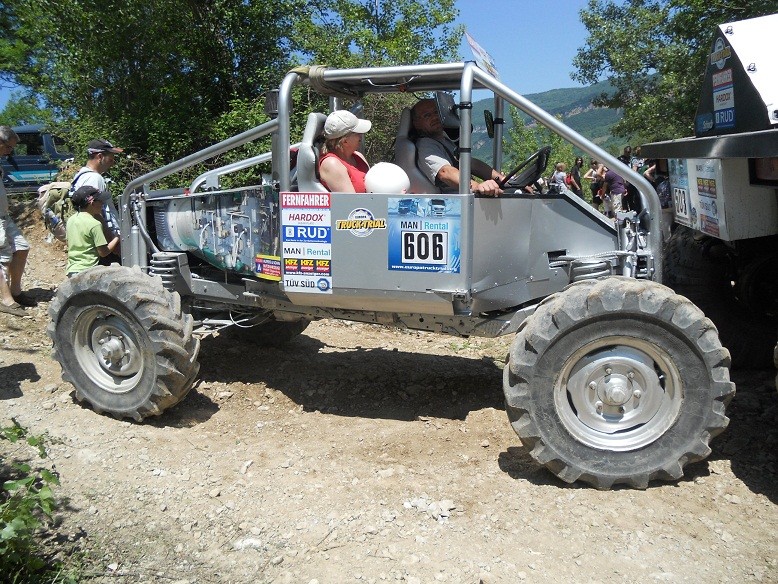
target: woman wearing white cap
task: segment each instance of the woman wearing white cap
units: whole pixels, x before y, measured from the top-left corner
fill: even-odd
[[[324,128],[325,143],[322,156],[319,162],[319,173],[322,184],[331,192],[343,192],[366,193],[365,176],[369,169],[369,165],[363,155],[357,151],[360,146],[363,134],[370,130],[372,125],[370,121],[358,118],[348,110],[337,110],[327,117]]]

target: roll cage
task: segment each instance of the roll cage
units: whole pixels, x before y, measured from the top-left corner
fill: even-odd
[[[254,140],[269,135],[272,139],[272,179],[280,192],[292,190],[292,174],[290,170],[291,120],[293,109],[293,87],[306,84],[322,95],[330,97],[332,109],[340,109],[343,99],[358,99],[369,93],[423,93],[441,90],[458,91],[458,109],[460,128],[460,194],[468,193],[472,156],[472,107],[474,90],[489,90],[494,95],[494,135],[491,165],[496,168],[502,167],[505,103],[513,105],[590,156],[615,169],[639,191],[645,214],[641,221],[647,228],[647,245],[653,257],[661,257],[662,243],[660,224],[661,209],[659,200],[652,186],[643,176],[624,165],[615,157],[577,133],[550,114],[481,69],[473,62],[338,69],[314,66],[296,68],[286,75],[277,92],[277,114],[274,119],[137,178],[128,184],[120,198],[123,265],[144,265],[148,247],[156,249],[143,224],[145,199],[155,197],[148,187],[151,183]],[[661,281],[661,262],[655,262],[653,279]],[[266,162],[267,154],[254,159]],[[245,167],[233,164],[230,171]]]

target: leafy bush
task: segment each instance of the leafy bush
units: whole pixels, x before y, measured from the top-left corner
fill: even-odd
[[[51,486],[59,484],[57,476],[46,468],[33,468],[30,464],[17,462],[6,463],[0,459],[0,475],[4,480],[0,494],[0,573],[7,582],[29,582],[44,581],[39,577],[52,570],[43,558],[35,537],[36,530],[44,524],[51,521],[56,504]],[[0,438],[14,443],[22,439],[26,439],[27,444],[37,449],[38,456],[44,460],[47,456],[44,439],[46,435],[38,436],[30,435],[28,430],[12,419],[13,426],[0,428]]]

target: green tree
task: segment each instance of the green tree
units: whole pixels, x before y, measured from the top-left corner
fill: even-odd
[[[572,144],[566,141],[562,137],[548,129],[536,123],[527,126],[521,113],[514,105],[509,107],[512,120],[512,127],[507,130],[508,137],[504,152],[506,163],[504,170],[508,171],[530,157],[533,153],[546,146],[551,146],[552,150],[549,159],[549,166],[543,176],[549,176],[553,171],[553,165],[557,162],[564,162],[569,170],[575,158]],[[562,115],[557,115],[557,119],[562,119]]]
[[[162,164],[213,143],[212,129],[235,101],[256,99],[265,88],[277,82],[288,68],[293,45],[288,35],[295,13],[305,0],[216,0],[212,2],[160,0],[149,2],[138,0],[7,0],[0,5],[4,20],[9,26],[0,33],[0,57],[7,73],[16,82],[35,91],[67,124],[73,143],[80,144],[101,135],[142,156],[133,161],[132,175]]]
[[[453,0],[400,0],[393,2],[342,0],[183,0],[0,0],[0,80],[12,81],[39,94],[71,130],[70,142],[81,144],[96,136],[103,136],[134,153],[131,170],[126,156],[115,170],[134,176],[268,120],[262,111],[264,90],[277,87],[286,72],[296,64],[316,62],[336,66],[374,65],[451,58],[460,39],[451,25],[456,15]],[[215,164],[267,150],[268,142],[248,146]],[[296,124],[301,124],[306,112],[298,110]],[[323,109],[327,103],[309,103],[310,108]]]
[[[628,0],[620,3],[610,0],[590,0],[586,9],[581,11],[581,18],[588,31],[588,37],[574,60],[575,67],[574,80],[590,84],[607,78],[617,90],[611,95],[602,94],[594,104],[615,108],[623,108],[623,118],[612,128],[618,136],[636,136],[642,141],[669,139],[692,134],[694,117],[704,76],[704,65],[716,26],[727,22],[775,13],[778,9],[778,0],[755,2],[748,0],[725,0],[714,2],[703,0]]]
[[[41,107],[38,99],[34,96],[27,95],[20,92],[14,92],[10,99],[0,113],[0,125],[8,125],[13,126],[22,125],[37,124],[52,125],[55,120],[54,112],[49,109]]]
[[[464,28],[453,24],[458,13],[453,0],[321,0],[308,4],[306,13],[296,21],[296,40],[309,62],[334,67],[386,66],[458,60],[458,49]],[[363,149],[368,160],[372,163],[390,158],[401,110],[415,103],[416,96],[397,93],[369,94],[363,98],[364,116],[373,122],[373,128],[364,143]],[[322,111],[326,111],[326,103],[320,102],[311,106]]]
[[[309,56],[311,62],[336,67],[353,67],[409,64],[450,60],[457,52],[464,27],[452,25],[458,13],[455,7],[455,0],[321,0],[307,4],[305,13],[295,21],[296,31],[295,37],[302,52]]]

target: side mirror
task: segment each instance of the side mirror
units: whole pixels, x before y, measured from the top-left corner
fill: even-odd
[[[278,114],[278,108],[279,90],[269,90],[264,93],[265,98],[264,109],[264,113],[271,119],[277,118]]]
[[[439,91],[435,93],[435,98],[438,109],[438,112],[444,128],[451,129],[459,129],[459,118],[453,95],[447,92]]]
[[[494,118],[492,112],[489,110],[484,110],[484,118],[488,136],[490,139],[494,139]]]

